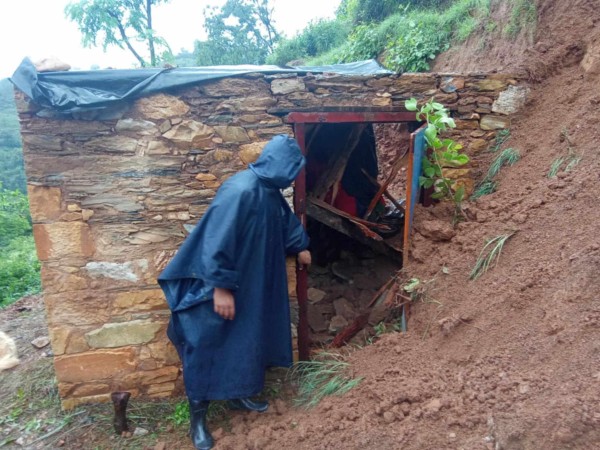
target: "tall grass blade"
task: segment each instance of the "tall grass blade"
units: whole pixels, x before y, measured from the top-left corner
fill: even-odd
[[[494,160],[490,166],[486,178],[490,180],[497,176],[503,166],[511,166],[520,160],[521,156],[518,150],[511,148],[507,148],[500,153]]]
[[[303,361],[296,363],[290,375],[298,380],[298,397],[295,402],[308,408],[316,406],[324,397],[332,395],[342,395],[354,388],[362,381],[362,378],[352,378],[346,374],[349,364],[342,360],[340,356],[332,353],[322,353],[318,356],[322,359],[317,359],[310,361]]]
[[[513,236],[515,232],[497,236],[489,240],[485,245],[481,251],[474,267],[470,274],[470,279],[475,280],[488,271],[491,266],[498,263],[503,247],[507,240]]]

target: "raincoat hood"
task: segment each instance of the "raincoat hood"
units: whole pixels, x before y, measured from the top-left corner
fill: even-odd
[[[275,188],[282,189],[289,187],[298,175],[305,164],[305,159],[301,152],[296,140],[286,135],[279,135],[274,137],[267,143],[257,161],[248,167],[263,181],[270,186]]]

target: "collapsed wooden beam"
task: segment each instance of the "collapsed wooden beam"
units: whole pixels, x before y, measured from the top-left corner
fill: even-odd
[[[363,217],[365,220],[371,214],[378,202],[383,193],[395,178],[401,166],[403,158],[408,154],[408,148],[404,153],[397,158],[393,164],[387,179],[380,187],[378,191],[373,198],[370,203],[368,207],[366,212]]]

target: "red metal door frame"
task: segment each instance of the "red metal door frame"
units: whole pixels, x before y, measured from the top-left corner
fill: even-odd
[[[389,123],[416,122],[415,113],[403,111],[395,112],[366,112],[347,111],[343,112],[290,112],[286,118],[286,122],[293,124],[295,136],[305,158],[307,154],[305,136],[306,124],[333,123]],[[310,340],[308,318],[308,299],[307,295],[308,285],[308,274],[305,267],[297,263],[296,270],[296,276],[297,282],[296,291],[299,309],[298,340],[299,359],[303,361],[310,359]],[[294,203],[295,213],[306,228],[306,189],[305,170],[303,169],[295,180],[294,197]]]

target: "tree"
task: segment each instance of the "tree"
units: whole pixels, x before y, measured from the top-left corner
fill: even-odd
[[[263,64],[269,54],[271,54],[280,36],[274,25],[272,17],[273,9],[269,7],[268,0],[227,0],[223,7],[209,7],[205,9],[205,26],[208,36],[207,41],[195,41],[195,53],[199,65],[241,64]]]
[[[156,66],[164,59],[170,56],[171,52],[166,41],[154,33],[152,21],[152,7],[161,3],[165,3],[170,0],[81,0],[67,4],[65,10],[66,17],[76,23],[83,36],[82,42],[85,47],[97,46],[98,39],[105,51],[108,46],[114,45],[122,48],[126,47],[134,56],[142,67]],[[134,42],[144,42],[148,48],[149,61],[134,47]],[[159,58],[156,53],[157,48],[163,49],[163,54]]]

